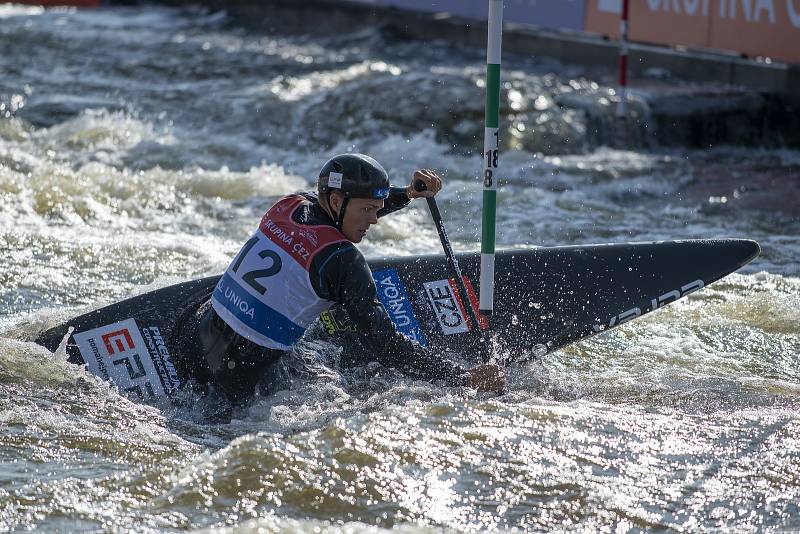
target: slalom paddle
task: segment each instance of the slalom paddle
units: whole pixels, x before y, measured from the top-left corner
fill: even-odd
[[[482,345],[482,359],[484,364],[489,361],[488,338],[481,331],[481,326],[473,308],[462,277],[461,271],[447,235],[438,206],[434,197],[426,197],[426,199],[430,212],[438,233],[447,261],[451,277],[453,277],[458,285],[459,291],[462,297],[461,301],[468,314],[470,320],[478,332]],[[421,180],[415,180],[414,185],[415,191],[422,192],[427,190],[426,184]]]

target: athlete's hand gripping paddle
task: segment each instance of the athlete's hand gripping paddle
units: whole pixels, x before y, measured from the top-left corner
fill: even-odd
[[[432,196],[426,198],[431,215],[436,227],[446,256],[450,274],[455,280],[462,298],[462,302],[468,314],[470,320],[479,334],[482,344],[482,359],[484,363],[488,363],[489,357],[489,345],[487,336],[481,336],[480,323],[471,304],[468,293],[465,286],[458,263],[453,251],[446,232],[438,206],[434,197]],[[421,180],[416,180],[413,185],[414,189],[419,192],[425,191],[427,188],[425,183]]]

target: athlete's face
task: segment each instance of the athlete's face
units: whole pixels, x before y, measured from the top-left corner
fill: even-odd
[[[357,243],[362,240],[370,226],[377,223],[377,212],[384,207],[384,201],[381,199],[370,199],[354,198],[349,201],[346,208],[344,220],[342,226],[342,232],[346,238],[352,242]],[[333,210],[337,213],[341,207],[341,196],[334,193],[331,197],[331,202]]]

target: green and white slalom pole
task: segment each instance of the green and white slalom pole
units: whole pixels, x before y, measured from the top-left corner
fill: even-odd
[[[499,110],[502,28],[503,0],[489,0],[487,54],[485,126],[483,157],[484,166],[480,279],[479,306],[480,314],[489,319],[493,312],[494,290],[496,202],[496,182],[498,178],[499,160]]]

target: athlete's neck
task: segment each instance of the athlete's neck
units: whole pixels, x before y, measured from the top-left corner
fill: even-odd
[[[319,198],[318,203],[323,212],[331,219],[331,223],[335,224],[336,217],[333,212],[333,210],[329,202],[329,198],[324,198],[326,199]]]
[[[312,203],[310,208],[312,217],[311,218],[315,220],[314,224],[324,224],[336,227],[335,226],[335,220],[325,202],[321,199],[317,197],[317,201]]]

